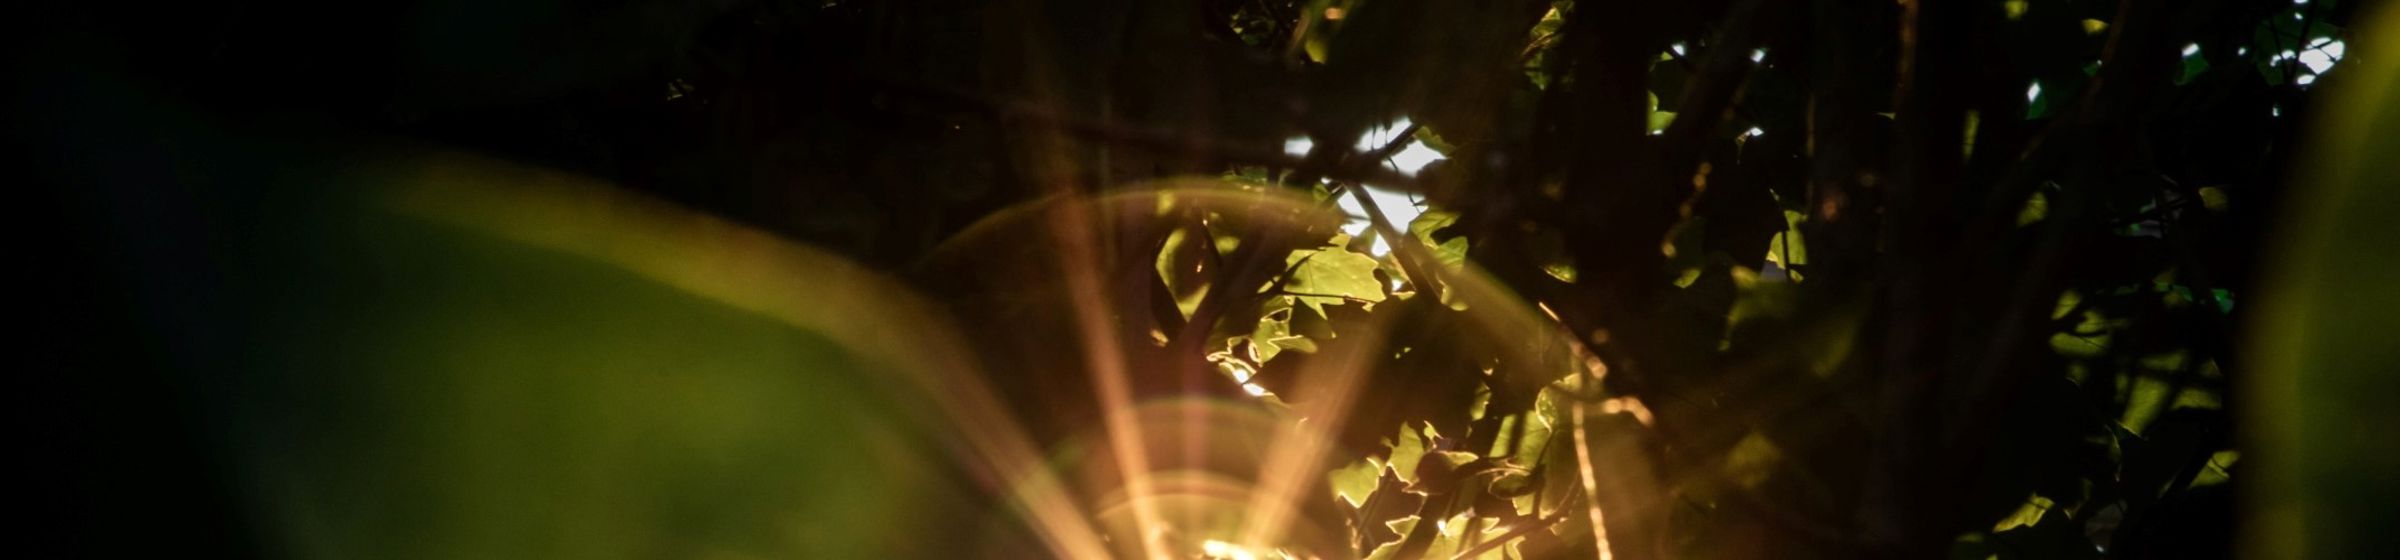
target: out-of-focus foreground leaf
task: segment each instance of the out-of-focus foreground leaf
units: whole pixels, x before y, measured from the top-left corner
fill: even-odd
[[[301,148],[172,117],[155,134],[191,152],[121,152],[130,168],[213,162],[187,179],[191,192],[126,180],[78,194],[76,210],[145,219],[91,220],[75,242],[106,246],[106,285],[123,286],[138,307],[88,310],[127,359],[85,366],[92,380],[124,375],[127,385],[89,387],[92,413],[166,420],[139,438],[88,443],[130,457],[164,459],[171,449],[139,449],[188,429],[204,444],[203,458],[92,472],[93,484],[147,489],[154,470],[213,466],[232,487],[224,505],[165,497],[160,510],[224,512],[246,546],[209,547],[145,539],[140,489],[84,495],[96,523],[113,522],[126,533],[85,552],[229,554],[300,558],[944,557],[958,545],[915,534],[993,535],[977,548],[1004,556],[1029,541],[1011,539],[952,451],[960,438],[929,429],[950,403],[912,399],[908,388],[948,344],[924,310],[856,265],[724,222],[559,174],[490,161],[334,142]],[[164,384],[186,400],[164,409],[141,409],[148,384]],[[177,212],[144,210],[159,199],[176,202]],[[138,364],[150,373],[113,372],[112,365]]]
[[[2303,171],[2305,191],[2292,196],[2280,258],[2269,293],[2261,297],[2263,319],[2252,334],[2261,345],[2252,355],[2258,375],[2246,389],[2253,400],[2245,429],[2255,450],[2257,485],[2248,488],[2246,553],[2258,558],[2357,558],[2387,555],[2400,546],[2394,503],[2400,503],[2400,441],[2390,430],[2400,424],[2400,410],[2390,400],[2400,393],[2400,349],[2388,337],[2400,328],[2400,266],[2387,258],[2393,247],[2400,247],[2400,225],[2390,214],[2400,211],[2400,187],[2391,157],[2400,152],[2400,43],[2379,35],[2364,50],[2319,117],[2313,164]],[[2364,28],[2400,30],[2400,11],[2388,7]]]

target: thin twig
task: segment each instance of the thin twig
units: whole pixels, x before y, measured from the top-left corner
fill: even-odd
[[[1599,560],[1611,560],[1612,554],[1605,527],[1605,516],[1597,500],[1592,498],[1596,495],[1597,477],[1592,464],[1592,457],[1584,421],[1586,413],[1584,402],[1571,400],[1572,432],[1577,456],[1581,487]]]
[[[1348,189],[1353,197],[1367,213],[1372,227],[1394,249],[1394,256],[1411,284],[1418,292],[1438,299],[1441,294],[1441,288],[1433,269],[1429,268],[1422,260],[1431,255],[1425,255],[1425,250],[1414,236],[1404,235],[1395,227],[1363,188]]]
[[[1373,300],[1369,300],[1352,296],[1329,294],[1325,294],[1298,292],[1278,289],[1268,293],[1272,295],[1310,297],[1338,298],[1350,302],[1366,304],[1377,303]]]

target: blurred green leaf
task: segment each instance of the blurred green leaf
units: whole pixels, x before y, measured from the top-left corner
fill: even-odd
[[[1337,247],[1293,251],[1286,259],[1286,265],[1294,268],[1290,280],[1283,288],[1297,298],[1299,302],[1322,314],[1324,305],[1339,305],[1355,300],[1376,302],[1384,300],[1385,288],[1374,276],[1379,263],[1374,257]]]

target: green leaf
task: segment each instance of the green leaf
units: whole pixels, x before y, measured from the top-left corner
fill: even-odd
[[[2034,88],[2027,94],[2029,98],[2025,118],[2029,120],[2047,117],[2051,110],[2051,99],[2053,95],[2047,90],[2041,89],[2041,84],[2037,81],[2030,87]]]
[[[2148,375],[2127,375],[2119,379],[2119,392],[2127,395],[2126,407],[2118,422],[2135,433],[2143,433],[2150,424],[2166,411],[2185,408],[2216,410],[2222,407],[2221,399],[2213,390],[2195,386],[2177,386],[2174,382]]]
[[[1419,432],[1413,421],[1402,426],[1389,455],[1388,465],[1401,481],[1413,483],[1416,479],[1417,466],[1427,451],[1426,441]]]
[[[1769,250],[1766,260],[1785,268],[1808,264],[1805,237],[1801,232],[1800,225],[1806,221],[1806,213],[1790,210],[1783,210],[1783,216],[1787,226],[1784,230],[1774,235],[1770,242]]]
[[[1447,267],[1456,267],[1465,262],[1469,248],[1468,240],[1463,236],[1454,236],[1445,241],[1439,239],[1435,233],[1454,224],[1460,216],[1453,212],[1437,210],[1425,210],[1408,224],[1407,230],[1416,238],[1432,248],[1437,260]]]
[[[2030,195],[2018,214],[2016,221],[2017,226],[2029,225],[2040,221],[2046,217],[2047,209],[2047,200],[2043,193],[2037,192]]]
[[[1287,259],[1286,266],[1294,266],[1291,280],[1284,285],[1284,290],[1298,297],[1299,302],[1322,314],[1324,304],[1338,305],[1353,300],[1376,302],[1384,300],[1384,288],[1376,279],[1374,272],[1379,265],[1377,260],[1370,256],[1345,250],[1338,246],[1318,249],[1294,251]]]
[[[2210,65],[2205,57],[2196,54],[2183,57],[2178,75],[2173,82],[2178,85],[2184,85],[2189,83],[2202,73],[2209,69]]]
[[[1649,131],[1653,134],[1657,134],[1662,132],[1669,126],[1676,116],[1676,113],[1671,111],[1653,111],[1649,113],[1648,122]]]
[[[2224,186],[2211,186],[2198,189],[2198,193],[2203,202],[2204,207],[2212,212],[2222,213],[2227,210],[2229,203],[2229,198]]]
[[[1746,488],[1755,488],[1773,475],[1776,467],[1783,462],[1784,452],[1762,432],[1753,431],[1735,444],[1726,454],[1723,469],[1727,479]]]
[[[2027,527],[2035,525],[2043,518],[2044,514],[2055,506],[2054,501],[2049,498],[2038,495],[2033,495],[2015,512],[2000,521],[1994,526],[1993,531],[2006,531],[2020,527]]]
[[[1363,458],[1346,466],[1331,471],[1328,475],[1328,485],[1336,497],[1357,508],[1377,489],[1384,466],[1381,462],[1371,458]]]
[[[2083,532],[2081,524],[2063,515],[2055,516],[2041,515],[2035,524],[1993,533],[1988,540],[1995,546],[1990,549],[1994,556],[2005,559],[2023,558],[2066,559],[2098,558],[2097,550]]]
[[[1249,336],[1257,360],[1261,363],[1271,360],[1285,350],[1294,350],[1304,352],[1314,352],[1317,348],[1313,341],[1292,331],[1291,316],[1296,310],[1292,307],[1294,298],[1288,297],[1270,298],[1262,308],[1259,321]]]
[[[2190,487],[2195,488],[2223,484],[2230,480],[2230,468],[2239,460],[2239,452],[2234,450],[2224,450],[2213,453],[2204,468],[2191,482]]]

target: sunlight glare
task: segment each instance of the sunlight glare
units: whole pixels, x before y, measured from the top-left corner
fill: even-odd
[[[1306,156],[1313,147],[1313,141],[1304,135],[1294,137],[1286,140],[1284,146],[1284,153],[1291,156],[1298,157]]]
[[[2331,69],[2340,59],[2345,47],[2341,41],[2331,41],[2319,47],[2297,54],[2296,58],[2300,63],[2308,68],[2311,73],[2321,74]]]
[[[1355,148],[1360,152],[1368,152],[1379,149],[1393,140],[1396,132],[1407,129],[1413,122],[1406,118],[1400,118],[1384,126],[1371,129],[1361,136]]]
[[[1424,145],[1423,141],[1412,141],[1404,148],[1390,157],[1386,163],[1391,168],[1405,175],[1414,176],[1427,165],[1435,161],[1444,159],[1444,155],[1437,151]]]
[[[1362,186],[1396,229],[1405,231],[1408,225],[1420,216],[1423,211],[1421,204],[1405,193],[1386,190],[1370,185]],[[1355,237],[1365,235],[1372,225],[1366,211],[1354,198],[1343,196],[1336,203],[1348,218],[1341,230]],[[1370,254],[1380,257],[1390,254],[1391,248],[1388,240],[1379,237],[1372,243]]]
[[[1257,556],[1248,549],[1228,542],[1210,539],[1203,543],[1203,552],[1212,559],[1227,560],[1256,560]]]

